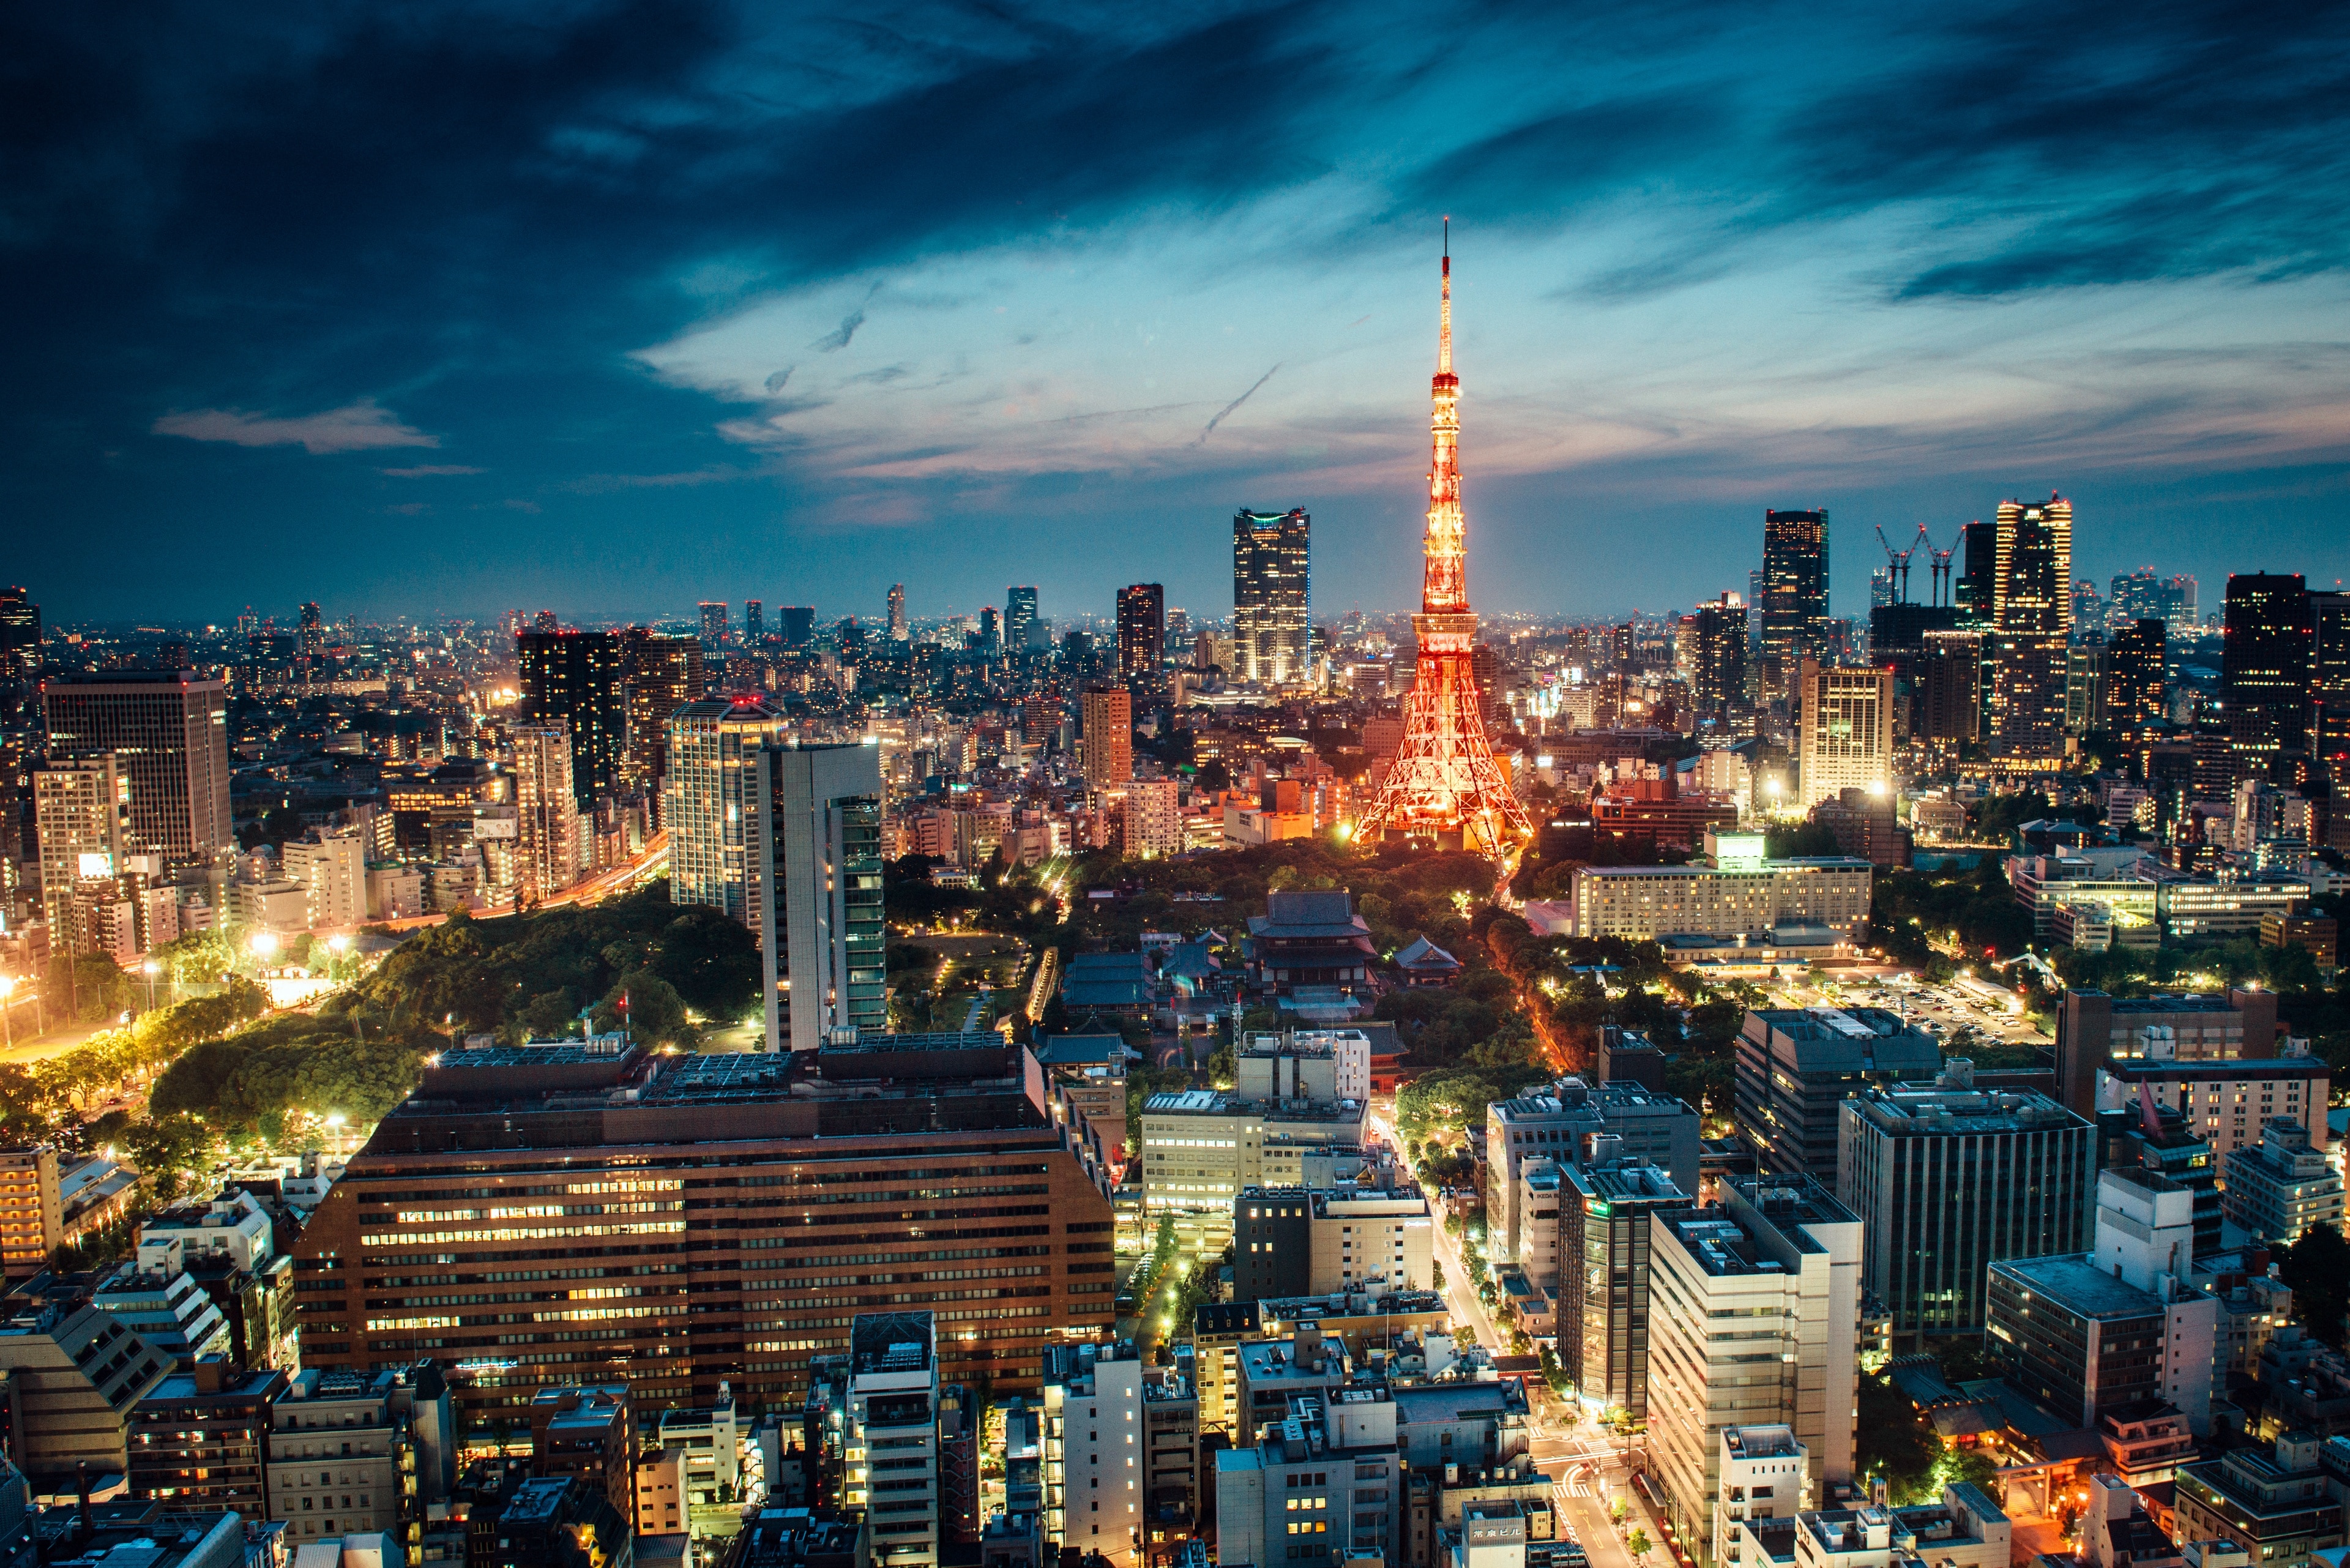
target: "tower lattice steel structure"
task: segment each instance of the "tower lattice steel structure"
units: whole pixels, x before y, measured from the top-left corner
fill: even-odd
[[[1510,856],[1532,836],[1532,826],[1492,753],[1472,669],[1472,646],[1479,621],[1469,604],[1465,577],[1465,535],[1457,465],[1459,380],[1451,363],[1451,305],[1448,242],[1443,264],[1438,366],[1431,383],[1433,452],[1425,536],[1425,568],[1422,612],[1413,618],[1418,647],[1414,684],[1407,703],[1405,731],[1397,759],[1358,829],[1358,836],[1418,838],[1492,856]]]

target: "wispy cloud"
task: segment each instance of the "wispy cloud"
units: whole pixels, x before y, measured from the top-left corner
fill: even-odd
[[[368,399],[337,409],[295,417],[278,417],[221,408],[171,412],[154,421],[152,433],[256,448],[298,445],[314,455],[406,447],[438,447],[439,438],[404,424],[394,413]]]
[[[1208,421],[1191,445],[1204,446],[1208,438],[1224,420],[1236,410],[1269,381],[1281,367],[1278,361],[1245,391],[1227,404]]]
[[[380,471],[389,477],[408,478],[473,475],[482,473],[484,470],[477,466],[459,464],[429,464],[397,468],[385,468]]]

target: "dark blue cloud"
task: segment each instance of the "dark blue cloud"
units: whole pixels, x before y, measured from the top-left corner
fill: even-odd
[[[2262,288],[2342,273],[2350,163],[2350,6],[1993,0],[1930,9],[1688,5],[1608,15],[1467,6],[1436,26],[1425,8],[1292,4],[1176,17],[1106,9],[917,7],[833,19],[702,0],[575,0],[568,4],[15,8],[0,19],[0,284],[12,301],[12,369],[0,388],[0,502],[30,542],[17,566],[62,609],[218,613],[255,594],[489,605],[520,570],[550,598],[646,590],[689,599],[732,559],[838,574],[806,595],[861,593],[901,568],[902,531],[813,548],[814,534],[873,498],[812,467],[785,436],[755,454],[720,437],[712,396],[653,382],[629,354],[776,293],[1024,240],[1113,244],[1139,213],[1240,220],[1286,192],[1352,192],[1356,206],[1315,239],[1326,279],[1363,265],[1447,210],[1485,234],[1624,235],[1557,280],[1561,311],[1607,310],[1755,277],[1811,244],[1833,251],[1857,220],[1908,226],[1902,242],[1851,260],[1878,301],[1918,311],[2202,277],[2235,279],[2256,316]],[[1108,477],[910,485],[905,507],[981,548],[1025,548],[1029,508],[1101,504]],[[883,295],[793,340],[744,383],[767,413],[825,406],[806,378],[866,350]],[[286,429],[359,407],[441,442],[433,464],[388,464],[328,441],[255,448],[200,432]],[[1938,448],[1892,437],[1887,485],[1977,472],[1964,441],[2022,439],[1995,428]],[[1130,493],[1139,507],[1222,509],[1250,476],[1202,465],[1189,489],[1162,478]],[[1685,446],[1638,483],[1718,486],[1713,458]],[[2157,397],[2099,405],[2118,426],[2183,416]],[[372,540],[387,528],[404,552],[312,553],[320,535]],[[1238,387],[1277,355],[1243,345],[1227,370]],[[2324,489],[2292,500],[2298,514],[2340,522]],[[887,364],[858,372],[876,389],[911,380]],[[427,496],[384,467],[434,468]],[[1769,432],[1720,460],[1752,464]]]

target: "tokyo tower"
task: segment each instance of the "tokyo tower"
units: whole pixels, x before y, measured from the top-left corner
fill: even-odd
[[[1425,568],[1422,611],[1413,618],[1419,651],[1399,753],[1357,831],[1357,837],[1418,839],[1492,857],[1508,857],[1532,836],[1532,826],[1495,761],[1486,731],[1472,668],[1472,645],[1479,620],[1470,607],[1465,581],[1465,535],[1457,465],[1459,381],[1451,364],[1451,312],[1448,226],[1442,276],[1438,365],[1431,383],[1433,452],[1425,535]]]

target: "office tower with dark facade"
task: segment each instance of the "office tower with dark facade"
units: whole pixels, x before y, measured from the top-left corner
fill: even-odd
[[[523,716],[539,725],[564,722],[571,740],[573,789],[579,811],[591,811],[598,795],[618,789],[628,718],[622,690],[620,641],[611,633],[561,630],[555,632],[525,631],[517,639]]]
[[[1796,700],[1795,684],[1802,659],[1829,659],[1829,516],[1825,510],[1793,511],[1766,510],[1761,614],[1762,628],[1758,701],[1766,707],[1790,708]]]
[[[1004,618],[1004,634],[1007,649],[1016,658],[1029,651],[1035,640],[1038,621],[1038,589],[1033,586],[1013,586],[1008,587]]]
[[[1921,605],[1906,601],[1873,607],[1870,617],[1870,661],[1891,671],[1894,686],[1896,740],[1905,742],[1920,737],[1919,692],[1921,682],[1920,662],[1927,657],[1929,633],[1956,630],[1960,611],[1950,605]]]
[[[1277,514],[1240,510],[1233,518],[1234,677],[1239,680],[1274,686],[1310,680],[1310,516],[1301,508]]]
[[[903,583],[892,585],[889,591],[887,602],[887,634],[889,640],[898,643],[910,641],[910,628],[905,605],[905,591]]]
[[[2064,756],[2065,649],[2070,622],[2072,504],[2059,496],[2045,503],[2002,502],[1996,525],[1996,574],[1992,608],[1992,663],[1997,674],[1989,690],[1990,730],[1993,756],[2017,762],[2051,764]]]
[[[2312,697],[2309,744],[2314,762],[2322,771],[2337,803],[2350,795],[2350,592],[2313,590],[2309,596],[2313,630]],[[2329,847],[2350,848],[2350,811],[2337,805],[2329,818]]]
[[[38,680],[44,661],[43,624],[39,606],[30,600],[27,591],[20,587],[0,587],[0,680],[13,680],[28,683]]]
[[[2163,725],[2167,717],[2166,625],[2160,618],[2147,618],[2137,619],[2114,633],[2106,651],[2106,705],[2107,726],[2116,734],[2127,737],[2145,736]]]
[[[1964,625],[1988,629],[1993,626],[1998,571],[1997,524],[1977,521],[1967,524],[1962,530],[1954,599]]]
[[[116,754],[118,774],[129,782],[130,835],[139,847],[173,860],[197,859],[236,847],[232,826],[225,689],[220,680],[198,678],[192,671],[114,670],[52,678],[42,687],[48,754],[54,761]]]
[[[1119,589],[1116,604],[1116,653],[1118,677],[1131,690],[1147,695],[1155,692],[1160,684],[1165,635],[1164,591],[1161,584],[1134,584]]]
[[[1981,733],[1981,693],[1984,632],[1972,628],[1925,632],[1921,650],[1913,663],[1909,738],[1956,750],[1980,741]]]
[[[666,747],[669,720],[681,706],[702,699],[705,680],[702,643],[694,637],[664,635],[639,625],[619,634],[627,735],[623,776],[628,786],[658,794],[660,783],[669,773]]]
[[[701,639],[706,649],[714,649],[724,647],[731,639],[731,627],[728,605],[723,601],[702,601],[698,605]]]
[[[743,637],[745,646],[755,648],[764,642],[765,635],[763,601],[751,599],[745,602]]]
[[[1889,1311],[1896,1352],[1918,1349],[1925,1339],[1982,1332],[1986,1310],[1985,1271],[1993,1260],[2085,1251],[2095,1198],[2096,1136],[2092,1124],[2041,1094],[1978,1092],[1963,1080],[1937,1086],[1872,1087],[1841,1103],[1838,1197],[1864,1225],[1864,1287]]]
[[[815,607],[806,606],[778,606],[776,613],[777,628],[782,641],[788,648],[800,649],[807,647],[813,642],[815,635],[814,626]]]
[[[1746,710],[1748,629],[1749,609],[1727,591],[1716,600],[1700,605],[1688,620],[1697,646],[1691,661],[1692,698],[1698,715],[1729,724]]]
[[[1628,1411],[1636,1422],[1646,1419],[1648,1397],[1649,1271],[1652,1214],[1693,1210],[1694,1198],[1676,1186],[1669,1172],[1640,1159],[1617,1159],[1587,1166],[1560,1166],[1558,1345],[1562,1368],[1586,1407]]]
[[[2288,781],[2282,772],[2288,757],[2305,753],[2312,700],[2314,630],[2309,597],[2301,574],[2230,574],[2225,594],[2222,708],[2237,778]]]
[[[756,833],[746,852],[760,858],[765,880],[756,902],[764,993],[766,1050],[808,1052],[849,1030],[881,1037],[887,1029],[881,845],[882,793],[878,746],[847,745],[767,746],[757,753]]]
[[[1931,1083],[1943,1067],[1941,1049],[1932,1037],[1885,1009],[1758,1009],[1746,1012],[1736,1045],[1733,1085],[1734,1120],[1740,1136],[1755,1153],[1759,1170],[1769,1176],[1808,1174],[1832,1189],[1837,1180],[1840,1107],[1845,1100],[1875,1085]]]
[[[312,1218],[294,1249],[306,1367],[365,1371],[431,1359],[460,1368],[452,1392],[468,1425],[519,1417],[547,1384],[627,1382],[639,1411],[709,1406],[727,1381],[737,1402],[797,1403],[815,1357],[848,1349],[850,1314],[891,1309],[934,1312],[943,1371],[954,1381],[1034,1389],[1047,1341],[1104,1336],[1113,1323],[1112,1208],[1024,1083],[1019,1047],[985,1035],[886,1036],[783,1059],[756,1052],[659,1056],[610,1041],[448,1050],[425,1067],[418,1091],[383,1119]]]

